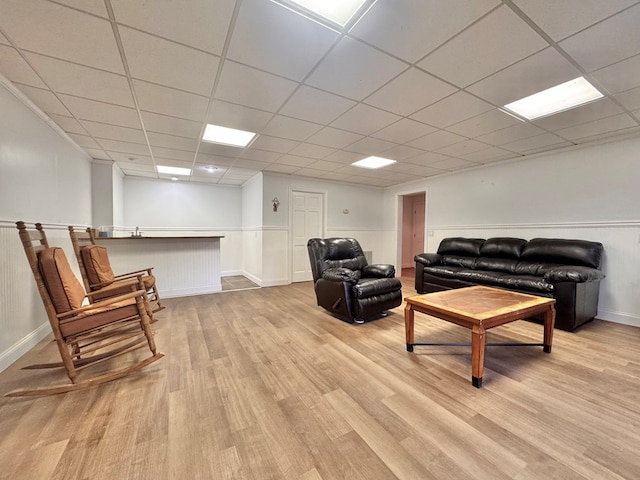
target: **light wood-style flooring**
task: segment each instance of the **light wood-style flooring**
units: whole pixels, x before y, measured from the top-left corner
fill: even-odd
[[[34,399],[0,397],[0,479],[180,480],[185,479],[231,479],[376,480],[380,479],[591,480],[639,479],[640,471],[640,329],[596,320],[573,334],[556,330],[552,354],[544,354],[541,347],[487,347],[483,389],[471,387],[470,347],[417,347],[414,353],[405,352],[403,306],[394,309],[387,318],[356,326],[334,319],[317,307],[311,282],[291,285],[168,300],[154,327],[157,344],[166,357],[137,374],[90,390]],[[64,380],[62,371],[19,371],[26,364],[56,359],[55,344],[46,339],[0,376],[0,395],[19,386],[37,386]],[[416,341],[469,341],[469,330],[416,313]],[[488,341],[541,341],[543,327],[523,320],[489,331]],[[405,278],[405,296],[415,295],[412,278]]]

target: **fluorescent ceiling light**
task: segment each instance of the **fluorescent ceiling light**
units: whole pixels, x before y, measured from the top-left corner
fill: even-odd
[[[191,169],[187,168],[178,167],[164,166],[158,165],[156,168],[158,173],[173,175],[183,175],[187,176],[191,174]]]
[[[596,90],[584,77],[580,77],[524,98],[504,106],[504,108],[521,116],[530,120],[561,112],[584,104],[603,97],[603,94]]]
[[[256,133],[245,131],[209,124],[208,123],[203,136],[203,140],[208,142],[239,147],[246,147],[252,140],[255,137]]]
[[[310,13],[329,21],[337,26],[344,27],[368,0],[271,0],[276,3],[291,9],[299,13]]]
[[[384,167],[392,164],[397,162],[393,160],[380,157],[371,156],[371,157],[366,158],[356,162],[352,163],[353,166],[364,168],[375,169]]]

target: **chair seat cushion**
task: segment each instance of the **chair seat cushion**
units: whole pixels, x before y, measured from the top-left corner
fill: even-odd
[[[88,310],[80,314],[70,318],[61,320],[59,325],[62,335],[67,337],[89,331],[115,322],[121,320],[134,317],[138,315],[138,309],[136,305],[135,298],[121,302],[115,303],[106,307],[99,307]]]
[[[356,298],[366,298],[382,294],[401,290],[402,285],[398,278],[364,278],[359,281],[353,287],[353,291]]]
[[[106,248],[96,245],[89,245],[81,248],[81,254],[87,277],[88,280],[91,285],[98,284],[108,284],[114,281],[114,274],[111,268]]]
[[[80,308],[85,298],[85,293],[82,286],[71,269],[65,254],[61,248],[57,247],[43,249],[38,255],[38,265],[46,287],[57,314],[71,311],[69,310]]]

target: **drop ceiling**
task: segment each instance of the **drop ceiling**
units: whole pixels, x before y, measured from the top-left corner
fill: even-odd
[[[383,187],[586,143],[640,134],[640,2],[620,0],[439,0],[378,0],[356,24],[342,31],[334,31],[267,0],[150,0],[0,0],[0,73],[37,106],[93,159],[115,162],[127,176],[166,178],[156,172],[155,165],[193,168],[191,176],[180,180],[239,186],[260,171]],[[498,110],[504,104],[583,75],[603,93],[605,97],[585,106],[527,123]],[[199,141],[207,122],[258,133],[257,139],[245,149]],[[372,154],[398,161],[383,170],[365,170],[350,164]]]

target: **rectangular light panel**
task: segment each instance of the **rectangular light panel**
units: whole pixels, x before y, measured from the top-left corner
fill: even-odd
[[[329,21],[334,24],[344,27],[368,0],[271,0],[285,7],[293,7],[294,11],[296,6],[300,7],[303,12],[310,12]]]
[[[596,89],[582,76],[572,80],[516,101],[504,106],[504,108],[520,116],[531,120],[567,110],[584,104],[603,97],[603,94]]]
[[[353,166],[364,168],[372,169],[376,169],[384,167],[392,164],[397,162],[394,160],[378,157],[372,156],[367,158],[360,160],[351,164]]]
[[[252,141],[256,134],[256,133],[209,124],[207,124],[202,140],[209,142],[238,147],[245,147]]]
[[[158,173],[173,175],[182,175],[187,176],[191,174],[191,169],[187,168],[178,167],[164,166],[158,165],[156,168]]]

